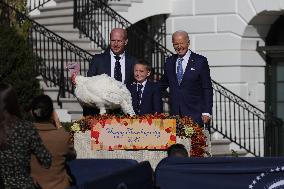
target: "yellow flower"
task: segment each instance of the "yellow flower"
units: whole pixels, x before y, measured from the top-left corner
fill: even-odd
[[[75,123],[71,126],[71,130],[75,132],[79,132],[80,130],[80,124],[79,123]]]
[[[185,136],[189,138],[194,134],[194,129],[191,127],[189,127],[185,126],[184,128]]]

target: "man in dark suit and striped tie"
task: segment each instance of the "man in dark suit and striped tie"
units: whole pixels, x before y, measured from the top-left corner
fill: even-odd
[[[213,98],[213,92],[209,68],[207,60],[205,57],[200,55],[193,52],[189,49],[190,43],[189,37],[187,32],[183,31],[178,31],[172,34],[172,40],[173,46],[177,54],[172,56],[167,59],[164,68],[164,74],[161,79],[160,82],[163,90],[166,90],[169,86],[170,96],[170,113],[173,115],[190,116],[196,122],[201,125],[209,123],[212,114]]]
[[[127,30],[120,28],[113,28],[110,34],[110,48],[103,53],[94,55],[94,56],[90,64],[90,67],[87,76],[90,77],[102,74],[106,74],[113,78],[126,84],[133,81],[133,69],[136,59],[127,53],[125,50],[128,41],[127,34]],[[99,114],[99,110],[95,108],[83,107],[83,116],[90,115]],[[119,110],[115,110],[107,113],[112,113],[116,114],[122,112]]]

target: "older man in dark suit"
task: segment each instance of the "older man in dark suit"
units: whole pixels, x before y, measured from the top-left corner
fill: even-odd
[[[114,28],[110,34],[110,49],[101,54],[95,54],[91,62],[89,70],[86,76],[90,77],[102,74],[106,74],[126,84],[133,81],[133,70],[136,59],[127,53],[125,50],[128,40],[126,30],[121,28]],[[95,108],[83,107],[83,116],[90,115],[99,114],[99,110]],[[108,113],[120,113],[119,109]]]
[[[189,49],[190,43],[189,37],[187,32],[183,31],[176,31],[172,36],[172,40],[173,46],[177,54],[174,55],[168,58],[166,61],[164,69],[164,74],[161,79],[161,84],[163,91],[169,86],[170,96],[170,113],[173,115],[189,116],[193,118],[194,121],[201,125],[203,124],[208,124],[212,115],[213,97],[212,82],[211,84],[210,72],[207,60],[205,57],[200,55],[193,52]]]

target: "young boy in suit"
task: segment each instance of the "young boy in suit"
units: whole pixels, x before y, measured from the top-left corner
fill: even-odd
[[[161,92],[160,88],[158,84],[153,82],[148,79],[151,74],[151,67],[143,61],[139,60],[134,66],[134,76],[135,82],[129,85],[128,83],[127,87],[131,93],[132,99],[132,103],[134,110],[137,115],[160,113],[162,112],[162,103]]]

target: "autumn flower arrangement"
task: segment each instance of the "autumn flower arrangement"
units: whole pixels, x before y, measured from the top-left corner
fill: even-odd
[[[193,157],[204,157],[207,144],[206,143],[206,137],[203,133],[203,128],[201,128],[198,124],[194,123],[190,117],[170,116],[166,114],[162,114],[146,115],[141,116],[135,115],[136,116],[122,115],[121,116],[104,114],[104,115],[87,116],[70,124],[66,126],[66,128],[72,136],[73,136],[75,132],[85,132],[86,130],[90,130],[94,119],[102,124],[104,124],[105,120],[110,119],[146,119],[149,123],[152,122],[152,119],[176,119],[176,135],[183,138],[190,138],[191,140],[191,145],[190,156]]]

